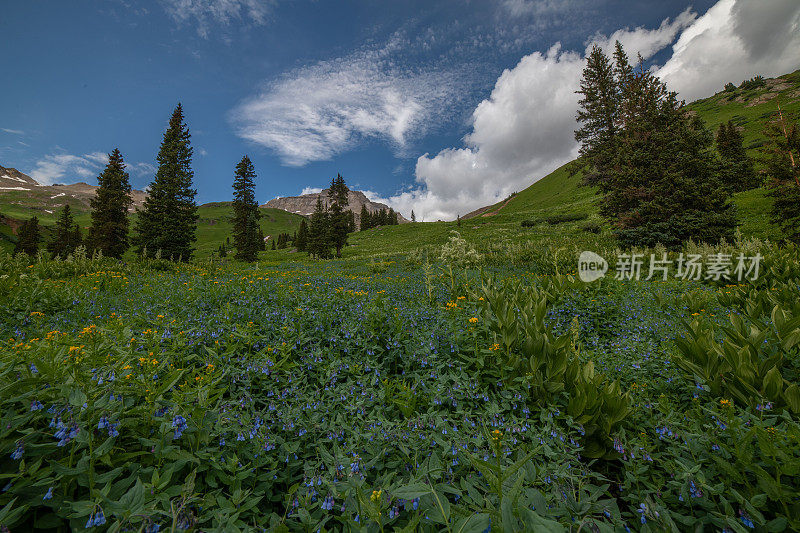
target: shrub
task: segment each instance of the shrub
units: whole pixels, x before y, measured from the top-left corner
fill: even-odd
[[[765,86],[766,84],[764,77],[760,75],[758,75],[747,80],[742,81],[739,87],[740,89],[749,90],[759,88]]]
[[[559,214],[547,216],[544,220],[551,225],[555,225],[563,223],[584,220],[588,218],[588,214],[584,213],[567,213],[565,214]]]
[[[581,229],[585,232],[594,234],[598,234],[601,233],[602,228],[601,228],[600,224],[594,223],[588,223],[584,225],[583,225]]]

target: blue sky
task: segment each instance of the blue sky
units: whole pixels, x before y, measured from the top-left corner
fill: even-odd
[[[389,203],[408,216],[412,208],[428,219],[451,218],[527,186],[574,155],[574,89],[588,43],[606,45],[619,37],[633,55],[640,50],[654,69],[662,69],[664,79],[687,100],[711,94],[727,81],[737,82],[755,73],[778,74],[798,68],[797,37],[798,4],[791,0],[774,0],[773,8],[755,18],[774,23],[768,28],[748,21],[756,0],[645,2],[562,0],[424,1],[136,0],[6,0],[0,20],[0,70],[3,74],[0,104],[0,165],[18,168],[43,182],[95,182],[105,154],[118,146],[129,164],[133,185],[143,189],[152,179],[157,151],[169,114],[180,100],[193,136],[195,181],[199,203],[230,199],[233,167],[245,153],[253,160],[258,174],[257,195],[260,201],[325,186],[338,171],[353,186]],[[711,41],[724,56],[699,69],[697,59]]]

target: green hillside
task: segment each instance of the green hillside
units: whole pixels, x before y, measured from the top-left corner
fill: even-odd
[[[198,211],[200,217],[198,221],[198,240],[196,245],[198,257],[208,257],[212,252],[216,252],[218,248],[227,238],[231,236],[232,228],[231,220],[232,214],[231,202],[216,202],[201,206]],[[260,225],[265,236],[277,237],[278,233],[288,233],[292,234],[298,229],[303,216],[278,209],[268,208],[259,208],[262,215]]]
[[[747,90],[740,89],[730,92],[720,92],[711,97],[694,102],[686,106],[701,117],[711,131],[730,120],[743,129],[744,143],[750,155],[758,160],[766,140],[763,133],[767,122],[774,119],[779,101],[787,121],[800,120],[800,70],[777,78],[765,80],[765,87]],[[569,177],[565,167],[561,167],[511,198],[504,206],[502,201],[486,209],[487,213],[498,212],[490,216],[479,215],[472,220],[489,218],[499,223],[506,220],[517,220],[530,219],[556,213],[580,213],[592,217],[596,215],[595,194],[592,189],[579,186],[579,177]],[[780,238],[780,231],[769,220],[770,200],[763,188],[737,194],[734,198],[741,220],[741,230],[745,235],[773,239]]]

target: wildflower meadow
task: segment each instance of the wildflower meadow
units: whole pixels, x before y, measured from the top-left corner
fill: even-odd
[[[77,254],[66,261],[0,256],[0,403],[0,523],[3,531],[435,531],[787,531],[800,529],[800,390],[800,308],[796,297],[800,275],[795,249],[763,245],[764,269],[757,281],[616,280],[610,276],[588,284],[543,257],[532,270],[523,263],[492,263],[474,253],[466,264],[438,256],[246,264],[216,260],[183,264],[151,259],[124,262]]]

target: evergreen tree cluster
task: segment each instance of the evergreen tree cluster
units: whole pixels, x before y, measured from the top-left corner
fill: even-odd
[[[276,249],[285,249],[292,243],[297,239],[288,233],[282,233],[277,236],[277,238],[273,241],[276,245]]]
[[[38,216],[34,216],[23,222],[18,229],[17,234],[17,241],[14,250],[14,254],[24,253],[30,256],[37,255],[39,243],[41,239],[41,234],[39,224]]]
[[[330,206],[323,202],[321,195],[317,199],[315,210],[312,214],[308,225],[302,222],[297,234],[296,245],[297,249],[308,252],[311,256],[323,259],[328,259],[334,257],[341,257],[342,248],[347,245],[347,235],[355,229],[354,216],[352,211],[345,209],[349,205],[348,196],[349,190],[342,176],[337,173],[337,177],[332,179],[329,190]]]
[[[309,232],[308,225],[303,218],[296,233],[295,240],[295,246],[298,251],[307,251],[307,247],[309,242]]]
[[[689,239],[712,243],[732,236],[736,223],[734,207],[730,202],[730,193],[721,181],[721,163],[713,149],[713,137],[698,118],[689,116],[673,92],[668,91],[665,84],[643,67],[641,57],[637,68],[631,65],[621,45],[617,42],[612,61],[598,46],[593,47],[588,57],[578,92],[581,96],[577,119],[580,125],[574,136],[580,144],[580,165],[586,169],[585,184],[597,186],[601,195],[601,214],[610,221],[620,242],[626,246],[652,246],[658,243],[674,248]]]
[[[56,223],[55,230],[51,240],[48,244],[47,249],[54,257],[58,256],[65,259],[74,252],[77,247],[82,245],[83,241],[79,225],[74,220],[69,204],[65,204]]]
[[[739,86],[740,89],[749,90],[758,88],[762,87],[766,85],[766,82],[762,75],[758,75],[753,77],[748,80],[743,80]]]
[[[716,144],[720,159],[720,180],[730,193],[734,193],[752,189],[760,186],[753,161],[747,154],[743,144],[743,135],[730,120],[727,124],[720,124],[716,134]]]
[[[375,227],[393,225],[398,225],[398,214],[390,207],[388,211],[385,209],[381,209],[372,213],[367,210],[365,205],[362,208],[360,215],[360,230],[363,231]]]
[[[119,258],[128,250],[132,241],[141,253],[153,256],[158,254],[175,259],[190,260],[196,230],[197,208],[194,199],[196,192],[192,187],[192,179],[190,135],[184,120],[182,107],[179,103],[173,113],[163,138],[157,159],[159,165],[154,181],[150,184],[147,198],[139,215],[134,237],[129,240],[128,210],[133,203],[129,178],[121,152],[116,147],[108,156],[108,163],[98,178],[98,188],[91,202],[91,222],[85,244],[89,251],[99,251],[105,256]],[[84,242],[79,227],[75,222],[69,205],[64,205],[56,224],[53,239],[48,245],[48,252],[65,258]],[[21,252],[36,255],[41,237],[37,216],[20,226],[15,253]]]

